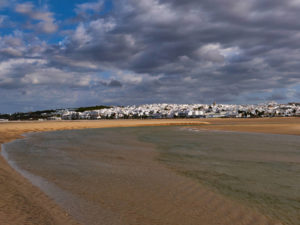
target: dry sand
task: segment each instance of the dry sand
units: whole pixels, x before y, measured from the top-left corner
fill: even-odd
[[[28,132],[74,129],[112,127],[146,126],[153,125],[179,125],[198,124],[205,129],[225,130],[269,133],[290,134],[300,135],[300,118],[268,118],[264,119],[233,119],[177,120],[123,120],[101,121],[36,122],[14,122],[0,123],[0,144],[8,142],[18,138],[22,138],[22,134]],[[70,217],[58,206],[42,192],[28,181],[12,169],[2,157],[0,157],[0,224],[16,225],[47,224],[76,224],[76,222]],[[207,190],[193,183],[180,183],[175,189],[177,178],[170,170],[171,181],[174,181],[174,187],[173,191],[180,193],[181,189],[186,190],[186,185],[190,185],[190,197],[174,201],[174,206],[178,205],[183,211],[186,205],[188,211],[198,205],[200,210],[195,209],[190,212],[193,221],[199,221],[199,224],[274,224],[266,218],[258,213],[250,212],[246,209]],[[172,196],[167,196],[163,197],[168,199],[169,204],[172,204]],[[193,195],[197,191],[198,201],[195,202]],[[167,216],[178,217],[176,211]],[[152,180],[165,180],[162,176]],[[159,205],[159,202],[153,202],[154,205]],[[163,174],[167,176],[166,169]],[[158,170],[156,175],[160,174]]]
[[[285,117],[279,118],[273,117],[275,118],[258,118],[240,119],[236,118],[228,119],[209,119],[203,120],[209,122],[209,124],[203,126],[204,129],[215,130],[233,131],[244,132],[249,132],[266,133],[277,134],[300,135],[300,117]]]

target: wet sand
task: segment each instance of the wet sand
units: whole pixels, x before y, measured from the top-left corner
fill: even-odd
[[[36,187],[10,167],[1,155],[0,160],[0,224],[17,225],[27,225],[36,224],[41,225],[60,224],[64,225],[73,224],[77,224],[73,219],[69,217],[65,211],[60,208],[57,204]],[[163,125],[198,124],[203,122],[196,121],[178,120],[173,121],[169,120],[129,120],[119,121],[115,120],[113,121],[65,121],[33,122],[6,122],[0,123],[0,144],[6,143],[16,139],[23,138],[22,134],[29,132],[35,132],[59,130],[78,129],[92,128],[113,127],[148,126],[146,125]]]
[[[275,224],[257,212],[252,212],[236,203],[223,198],[191,181],[175,174],[151,160],[155,153],[149,152],[132,151],[130,155],[126,155],[129,160],[126,165],[121,171],[128,174],[133,174],[130,179],[139,181],[136,187],[128,186],[128,195],[117,195],[119,188],[126,188],[126,181],[118,180],[120,186],[109,185],[114,188],[114,196],[106,196],[117,199],[122,197],[125,202],[138,206],[140,196],[148,196],[149,206],[144,206],[146,210],[139,216],[139,224],[159,224],[153,216],[157,213],[163,217],[169,218],[169,224],[184,224],[185,220],[181,219],[180,212],[185,212],[184,218],[190,218],[190,224]],[[203,129],[219,129],[256,132],[265,132],[287,134],[300,134],[300,118],[280,118],[270,119],[258,119],[238,120],[234,119],[196,120],[141,120],[109,121],[41,122],[22,122],[0,123],[0,143],[5,143],[18,138],[22,138],[21,134],[28,132],[74,129],[110,127],[122,127],[156,125],[202,124]],[[14,225],[29,224],[77,224],[74,220],[67,215],[58,205],[32,184],[8,166],[4,159],[0,157],[0,190],[1,194],[0,201],[0,224],[10,224]],[[127,204],[115,206],[125,214],[122,214],[127,224],[135,224],[130,215],[136,213],[129,210]],[[152,186],[145,186],[143,179],[150,179]],[[134,171],[133,166],[137,166],[138,170]],[[150,177],[144,177],[148,172]],[[185,191],[188,195],[182,195]]]

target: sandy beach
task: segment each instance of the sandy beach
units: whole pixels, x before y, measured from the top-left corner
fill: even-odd
[[[9,142],[15,139],[22,138],[22,134],[29,132],[34,132],[75,129],[117,127],[148,126],[175,125],[199,125],[199,129],[222,130],[248,132],[255,132],[300,135],[300,118],[265,118],[263,119],[222,119],[160,120],[118,120],[96,121],[69,121],[47,122],[10,122],[0,123],[0,144]],[[2,157],[0,159],[0,192],[2,193],[0,199],[0,224],[10,224],[15,225],[28,224],[78,224],[67,213],[41,191],[12,169]],[[196,203],[192,197],[183,201],[180,199],[176,202],[187,206],[191,203],[198,206],[206,203],[206,207],[202,206],[202,214],[198,212],[196,216],[195,221],[200,217],[203,224],[235,224],[275,224],[258,213],[252,212],[247,212],[247,209],[233,203],[216,195],[208,190],[197,191],[199,199],[206,195],[202,202],[200,200]],[[158,180],[162,180],[169,175],[167,170],[162,168],[157,170],[153,175],[153,181]],[[182,179],[172,175],[170,182],[175,186],[177,182],[190,184],[191,191],[195,190],[194,182],[188,182],[183,177]],[[230,215],[232,220],[228,219],[227,215],[231,209],[233,212],[235,208],[240,208]],[[223,206],[216,211],[214,207],[220,204]],[[246,220],[241,219],[246,213],[248,215]],[[153,203],[154,206],[159,205],[159,201]],[[157,177],[163,171],[161,178]],[[166,195],[166,200],[172,199]],[[146,164],[150,162],[144,158]],[[180,192],[180,186],[176,190]],[[227,221],[221,218],[227,217]],[[165,186],[169,187],[169,183]],[[170,210],[174,206],[170,206]]]
[[[209,122],[209,124],[203,126],[205,129],[214,130],[232,131],[245,132],[251,132],[264,133],[277,134],[300,135],[300,117],[275,117],[271,118],[257,118],[241,119],[237,118],[227,119],[214,119],[210,120],[210,119],[203,120]]]
[[[0,196],[0,224],[23,225],[28,224],[77,224],[65,212],[36,187],[20,175],[9,166],[3,157],[0,157],[0,192],[2,193]],[[8,122],[0,123],[0,144],[6,143],[16,139],[23,138],[22,134],[30,132],[36,132],[60,130],[93,128],[116,127],[122,127],[156,125],[202,124],[206,122],[198,121],[176,120],[175,121],[167,120],[126,120],[122,121],[112,120],[110,121],[84,121],[32,122]]]

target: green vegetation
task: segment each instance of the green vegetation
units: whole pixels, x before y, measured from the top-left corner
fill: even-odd
[[[18,112],[11,114],[0,114],[0,119],[9,120],[31,120],[48,119],[51,117],[61,117],[62,110],[60,109],[50,109],[52,110],[48,110],[29,112]],[[103,109],[108,108],[113,108],[109,106],[100,105],[96,105],[98,106],[83,107],[71,109],[77,112],[81,112],[95,110]]]
[[[22,112],[18,112],[11,114],[0,114],[0,119],[15,120],[32,120],[45,119],[57,111],[55,110],[42,110],[44,111],[26,112],[27,113]]]
[[[97,110],[109,108],[113,108],[112,107],[103,105],[99,105],[99,106],[82,107],[75,109],[76,112],[82,112],[86,111]]]

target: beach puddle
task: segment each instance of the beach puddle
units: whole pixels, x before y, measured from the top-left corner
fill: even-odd
[[[113,128],[47,132],[28,135],[26,139],[13,142],[5,145],[6,157],[15,168],[57,202],[82,224],[165,224],[190,224],[273,224],[272,221],[280,221],[284,224],[300,224],[300,141],[298,136],[199,131],[193,128],[181,127],[140,127],[138,128]],[[249,206],[254,212],[248,211]]]

